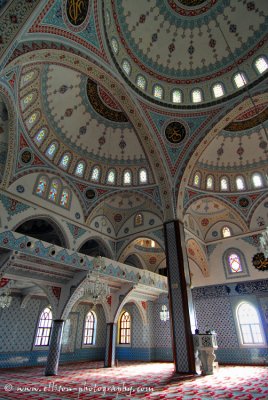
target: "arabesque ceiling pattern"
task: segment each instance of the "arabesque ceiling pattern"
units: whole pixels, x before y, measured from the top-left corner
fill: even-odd
[[[2,75],[0,81],[3,104],[8,100],[8,106],[20,112],[9,138],[9,152],[6,160],[3,155],[6,150],[7,138],[0,129],[0,176],[6,173],[4,187],[19,196],[26,196],[28,191],[33,194],[36,183],[31,181],[33,175],[47,174],[49,179],[60,178],[70,187],[79,210],[74,211],[81,230],[83,224],[97,235],[104,235],[123,261],[138,250],[141,260],[153,270],[165,266],[162,224],[167,219],[175,218],[176,197],[179,193],[178,217],[184,221],[192,240],[188,242],[188,255],[196,264],[202,254],[202,264],[198,264],[204,276],[208,273],[205,252],[201,245],[220,239],[222,225],[229,223],[235,236],[259,230],[267,221],[267,180],[258,191],[250,186],[252,172],[257,171],[267,175],[267,98],[265,94],[267,73],[258,74],[253,64],[258,56],[265,56],[267,49],[267,3],[262,0],[164,0],[114,0],[110,2],[93,0],[84,3],[76,17],[69,11],[70,2],[58,0],[40,1],[38,12],[31,13],[38,2],[25,0],[16,8],[16,1],[6,2],[0,10],[0,42]],[[232,77],[237,71],[244,71],[249,85],[238,91],[233,84]],[[244,193],[236,193],[233,182],[238,172],[243,174],[248,184]],[[136,241],[142,238],[159,241],[159,247],[145,251],[137,246]],[[212,85],[218,81],[225,87],[225,94],[219,101],[212,97]],[[199,87],[204,93],[204,101],[197,105],[191,103],[191,91]],[[231,181],[230,190],[222,194],[219,189],[221,174],[227,175]],[[174,88],[182,91],[181,104],[172,104],[171,97]],[[48,148],[52,142],[58,143],[58,153],[52,159],[47,156]],[[123,185],[124,169],[129,169],[134,177],[130,185]],[[216,183],[212,193],[208,191],[205,184],[207,175],[211,175]],[[155,84],[160,84],[164,91],[163,99],[152,96]],[[81,176],[74,175],[78,161],[85,162],[85,173]],[[117,181],[113,184],[108,183],[107,174],[111,167],[116,171]],[[7,126],[6,103],[1,109],[1,129]],[[145,89],[137,88],[137,77],[140,73],[145,77],[147,83]],[[98,182],[90,180],[95,165],[100,167],[101,174]],[[61,160],[65,153],[71,154],[68,169],[61,168]],[[145,167],[148,181],[139,184],[139,171]],[[194,187],[193,180],[197,170],[202,177],[200,187]],[[46,130],[44,140],[37,143],[36,136],[42,129]],[[143,224],[135,224],[136,213],[142,213]],[[36,196],[30,198],[43,207],[45,203]],[[129,62],[130,70],[123,69],[124,61]],[[33,71],[33,77],[27,81],[26,76]],[[9,27],[4,34],[4,24]],[[17,34],[17,41],[10,45]]]

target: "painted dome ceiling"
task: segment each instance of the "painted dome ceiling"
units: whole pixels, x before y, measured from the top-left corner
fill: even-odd
[[[37,64],[29,66],[23,68],[21,73],[19,94],[20,100],[21,114],[27,131],[35,146],[45,158],[58,166],[64,154],[70,155],[71,162],[69,170],[63,167],[66,172],[73,173],[75,165],[80,161],[85,162],[85,170],[89,172],[95,165],[101,165],[103,169],[102,173],[105,177],[107,168],[115,168],[118,177],[122,178],[123,168],[130,167],[138,174],[138,170],[143,167],[149,172],[149,165],[143,148],[132,123],[115,98],[103,87],[89,77],[74,70],[53,64]],[[52,158],[48,153],[49,146],[53,143],[57,145],[57,154]],[[148,179],[152,181],[152,173]],[[39,137],[41,131],[45,134]]]
[[[232,77],[236,72],[241,71],[245,73],[248,83],[255,81],[258,77],[253,62],[256,57],[266,52],[266,30],[268,15],[268,3],[262,0],[247,1],[237,0],[151,0],[147,1],[139,0],[112,0],[110,8],[106,8],[105,18],[106,28],[112,55],[123,76],[133,85],[137,86],[138,75],[143,75],[146,80],[146,86],[141,92],[152,97],[155,83],[163,86],[164,90],[162,101],[172,103],[172,89],[181,89],[183,98],[182,105],[191,102],[191,89],[200,88],[203,93],[203,101],[208,102],[213,101],[212,85],[219,82],[223,84],[225,95],[231,95],[238,89],[233,85]]]

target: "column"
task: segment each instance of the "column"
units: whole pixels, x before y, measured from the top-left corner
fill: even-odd
[[[64,320],[54,320],[51,334],[50,341],[48,356],[47,361],[45,373],[46,376],[57,375],[60,355],[61,347],[62,335],[64,323]]]
[[[116,330],[117,324],[113,323],[107,323],[106,326],[106,342],[105,357],[105,361],[104,366],[107,367],[114,367],[115,363],[115,357],[116,337]]]
[[[169,295],[173,349],[173,354],[176,371],[178,373],[190,374],[195,373],[195,363],[193,341],[191,327],[191,320],[194,320],[194,315],[190,316],[190,310],[192,315],[193,309],[191,296],[189,270],[184,235],[183,224],[176,220],[169,221],[164,224],[165,240],[167,263],[168,273]]]

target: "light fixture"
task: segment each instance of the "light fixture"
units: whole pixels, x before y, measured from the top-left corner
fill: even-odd
[[[93,299],[94,307],[98,303],[105,301],[110,294],[110,288],[106,282],[101,282],[100,277],[100,273],[104,271],[106,268],[104,259],[100,256],[96,256],[93,260],[93,270],[87,274],[87,280],[86,284],[84,288],[84,294],[89,296]]]
[[[166,322],[168,319],[169,321],[169,312],[166,306],[167,305],[162,305],[162,310],[160,312],[160,320]]]
[[[9,294],[11,294],[10,289],[6,288],[0,296],[0,308],[5,309],[3,308],[8,308],[10,305],[12,300],[12,296]]]

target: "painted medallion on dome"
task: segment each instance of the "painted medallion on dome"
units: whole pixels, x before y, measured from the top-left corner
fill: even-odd
[[[87,16],[89,7],[90,0],[66,0],[66,13],[69,21],[72,25],[77,26],[82,25],[85,20]]]

